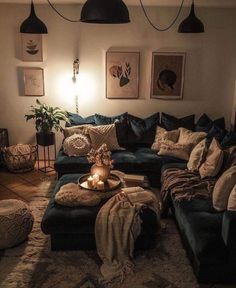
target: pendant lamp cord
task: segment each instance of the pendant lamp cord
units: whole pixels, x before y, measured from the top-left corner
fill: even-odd
[[[141,7],[145,16],[152,27],[158,31],[162,32],[165,31],[169,30],[176,22],[182,10],[184,2],[184,0],[182,0],[182,1],[177,14],[173,21],[168,26],[164,28],[160,28],[153,24],[153,23],[149,17],[146,11],[142,2],[142,0],[140,0]]]
[[[71,22],[80,22],[80,19],[72,19],[68,18],[63,15],[54,7],[50,1],[51,0],[47,0],[48,3],[55,12],[61,17],[65,20]]]

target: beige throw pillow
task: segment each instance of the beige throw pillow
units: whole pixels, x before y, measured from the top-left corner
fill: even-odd
[[[88,137],[82,134],[73,134],[73,135],[68,137],[64,140],[63,145],[64,153],[68,155],[69,156],[83,156],[87,155],[91,148],[91,145]]]
[[[199,170],[199,168],[203,162],[205,158],[207,151],[207,146],[206,139],[204,139],[195,146],[192,151],[190,155],[189,160],[187,164],[187,169],[194,172]]]
[[[160,149],[158,153],[158,155],[175,157],[180,159],[187,160],[189,159],[189,157],[192,145],[186,144],[175,143],[171,141],[166,141],[162,143]]]
[[[170,131],[168,131],[165,129],[159,126],[157,126],[156,131],[154,143],[152,145],[151,149],[158,151],[160,150],[161,145],[163,141],[168,140],[169,140],[175,143],[176,142],[178,141],[179,135],[179,131],[178,129]]]
[[[201,141],[205,138],[207,134],[204,132],[193,132],[190,130],[183,128],[179,128],[180,133],[179,136],[178,143],[185,144],[192,144],[194,148],[200,141]]]
[[[236,211],[236,184],[235,184],[231,192],[230,191],[230,196],[228,202],[227,210],[229,210]]]
[[[115,124],[111,124],[109,125],[105,125],[89,127],[88,132],[89,130],[89,134],[91,141],[91,145],[93,149],[98,149],[103,143],[107,144],[107,148],[110,150],[120,150],[124,149],[120,147],[117,140]]]
[[[235,195],[232,195],[229,205],[228,203],[228,199],[229,201],[230,194],[233,188],[236,184],[236,166],[232,166],[232,167],[225,171],[217,181],[214,188],[212,197],[213,199],[213,206],[216,210],[221,211],[227,210],[227,206],[231,206]],[[234,206],[235,207],[236,206],[236,202],[235,201]]]
[[[83,125],[81,125],[69,127],[64,128],[63,130],[64,138],[66,138],[73,135],[74,134],[81,134],[88,135],[88,128],[92,126],[93,125],[87,124]]]
[[[218,142],[214,137],[213,139],[208,150],[205,162],[200,166],[199,171],[201,178],[210,177],[216,177],[219,172],[222,166],[223,162],[224,154]]]

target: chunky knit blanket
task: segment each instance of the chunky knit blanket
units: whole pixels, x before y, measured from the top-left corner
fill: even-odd
[[[114,196],[106,202],[100,210],[96,218],[95,231],[97,251],[103,263],[101,267],[101,272],[104,277],[106,283],[117,281],[122,282],[129,273],[133,272],[134,266],[132,261],[135,241],[141,231],[141,220],[139,216],[141,211],[144,207],[148,207],[155,211],[158,218],[158,224],[159,222],[159,204],[155,195],[151,191],[145,190],[139,187],[134,187],[130,188],[123,188],[121,193]]]
[[[195,198],[211,198],[212,193],[216,180],[212,178],[207,178],[201,179],[198,173],[191,172],[187,170],[184,170],[176,168],[170,168],[165,171],[162,176],[162,187],[161,191],[162,203],[163,207],[162,208],[163,212],[166,212],[169,203],[171,198],[178,201],[185,200],[191,200]]]

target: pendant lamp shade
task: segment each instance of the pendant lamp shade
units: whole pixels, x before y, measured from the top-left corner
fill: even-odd
[[[126,23],[130,22],[128,9],[124,2],[121,0],[87,0],[85,4],[83,6],[81,13],[81,22],[89,23],[106,24],[119,24]]]
[[[179,26],[178,32],[181,33],[203,33],[204,31],[204,25],[199,18],[196,17],[195,12],[194,5],[194,1],[191,6],[191,10],[189,16],[184,20],[183,20]]]
[[[20,33],[24,33],[41,34],[46,34],[48,33],[46,25],[36,16],[34,6],[33,1],[31,1],[31,9],[30,14],[28,18],[24,20],[20,27]]]

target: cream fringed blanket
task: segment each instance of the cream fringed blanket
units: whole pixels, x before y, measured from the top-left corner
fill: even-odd
[[[159,222],[159,208],[156,196],[150,191],[145,190],[140,187],[133,187],[131,188],[126,188],[122,189],[122,192],[114,196],[106,202],[100,210],[96,218],[95,231],[97,251],[103,262],[101,269],[101,272],[104,277],[105,281],[110,282],[115,279],[122,282],[126,275],[133,271],[134,266],[131,260],[133,256],[134,244],[136,239],[141,231],[141,221],[139,214],[144,207],[148,207],[155,211],[158,218],[158,224]]]

